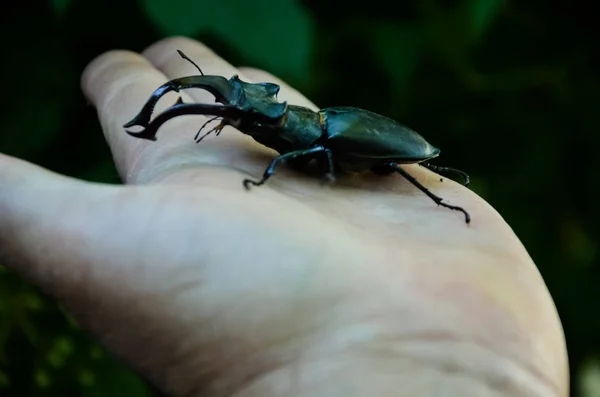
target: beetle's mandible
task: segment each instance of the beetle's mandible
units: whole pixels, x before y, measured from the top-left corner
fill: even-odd
[[[444,203],[443,199],[433,194],[411,175],[401,168],[400,164],[416,163],[441,174],[457,174],[463,177],[465,186],[469,184],[469,178],[466,173],[452,168],[436,166],[425,162],[439,155],[440,150],[427,142],[421,135],[389,118],[366,110],[352,107],[330,107],[316,111],[276,100],[280,87],[272,83],[250,83],[242,81],[236,74],[228,80],[222,76],[204,75],[200,67],[178,49],[179,55],[194,65],[201,74],[171,80],[155,90],[138,115],[125,124],[124,128],[139,126],[145,128],[139,132],[125,131],[130,135],[141,139],[156,140],[156,134],[161,125],[176,116],[197,114],[213,116],[198,131],[194,139],[199,142],[214,131],[217,136],[226,125],[230,125],[262,144],[277,151],[280,155],[273,160],[258,181],[244,179],[243,184],[246,189],[264,184],[274,173],[276,167],[282,163],[303,164],[316,159],[324,170],[324,176],[331,181],[335,180],[335,169],[358,172],[369,170],[380,175],[399,173],[440,206],[463,212],[466,224],[470,223],[470,214],[461,207]],[[188,88],[200,88],[209,91],[220,105],[193,103],[183,103],[181,99],[151,120],[151,115],[158,100],[169,91],[177,92]],[[208,123],[219,118],[219,124],[204,134],[199,135]]]

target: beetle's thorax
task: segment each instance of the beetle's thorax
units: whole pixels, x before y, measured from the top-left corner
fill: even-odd
[[[258,142],[275,150],[280,153],[284,153],[310,147],[321,138],[322,132],[320,121],[320,114],[305,107],[290,105],[285,114],[277,124],[269,126],[263,124],[254,126],[251,130],[244,131]]]

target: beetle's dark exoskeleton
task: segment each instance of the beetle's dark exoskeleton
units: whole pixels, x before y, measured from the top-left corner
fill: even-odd
[[[242,182],[246,189],[264,184],[273,174],[278,165],[285,162],[304,163],[316,159],[324,170],[324,176],[331,181],[335,180],[335,169],[359,172],[369,170],[381,176],[395,172],[400,174],[439,205],[463,213],[466,223],[470,223],[470,215],[463,208],[447,204],[422,185],[412,176],[401,168],[400,164],[416,163],[441,174],[459,174],[464,180],[464,186],[469,185],[469,176],[463,172],[452,168],[436,166],[425,162],[439,155],[440,150],[427,142],[421,135],[389,118],[366,110],[352,107],[330,107],[316,111],[276,100],[280,87],[272,83],[246,83],[236,75],[228,79],[221,76],[205,75],[199,67],[178,49],[180,56],[189,61],[200,71],[200,75],[177,78],[164,84],[153,93],[138,115],[123,126],[127,128],[137,126],[145,127],[141,132],[126,131],[130,136],[156,141],[156,134],[161,125],[176,116],[196,114],[214,116],[200,128],[195,137],[197,143],[214,131],[217,136],[226,125],[230,125],[264,145],[277,151],[280,155],[273,160],[258,181],[246,179]],[[162,96],[171,91],[177,92],[188,88],[200,88],[209,91],[221,105],[193,103],[183,103],[181,99],[150,121],[155,105]],[[221,118],[217,126],[200,137],[200,133],[209,122]]]

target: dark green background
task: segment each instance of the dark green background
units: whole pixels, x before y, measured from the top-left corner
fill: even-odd
[[[390,116],[418,131],[443,152],[439,162],[471,173],[472,189],[493,205],[514,229],[541,270],[560,313],[568,343],[573,396],[583,395],[582,374],[591,373],[600,349],[600,268],[598,246],[599,214],[595,207],[600,191],[600,137],[598,130],[600,97],[598,28],[592,2],[505,1],[500,0],[408,1],[372,0],[366,2],[267,0],[88,0],[14,1],[0,12],[0,27],[2,42],[0,127],[0,152],[20,157],[65,174],[89,180],[120,183],[93,109],[87,106],[78,86],[82,68],[94,57],[109,49],[122,48],[140,51],[158,39],[173,34],[189,35],[206,43],[232,63],[265,68],[294,85],[320,106],[347,105],[362,107]],[[54,304],[29,285],[0,267],[0,396],[147,396],[155,392],[101,349]]]

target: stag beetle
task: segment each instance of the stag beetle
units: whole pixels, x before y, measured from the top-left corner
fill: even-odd
[[[250,83],[242,81],[236,74],[228,80],[221,76],[205,75],[197,64],[177,49],[180,56],[194,65],[201,74],[174,79],[157,88],[138,114],[122,127],[142,126],[144,130],[137,132],[126,130],[129,135],[142,139],[156,140],[156,134],[161,125],[176,116],[197,114],[213,116],[198,131],[194,139],[199,142],[214,131],[217,136],[226,125],[230,125],[262,144],[275,150],[280,154],[270,164],[259,181],[244,179],[243,184],[246,189],[264,184],[274,173],[276,166],[285,162],[300,165],[316,159],[324,170],[324,176],[330,181],[334,181],[335,169],[357,172],[368,170],[379,175],[387,175],[395,172],[400,174],[439,205],[454,210],[461,211],[465,216],[465,223],[470,224],[470,214],[462,208],[444,203],[443,199],[433,194],[398,165],[416,163],[441,174],[455,173],[463,177],[465,186],[469,184],[469,175],[453,168],[436,166],[425,162],[439,155],[440,150],[427,142],[421,135],[389,118],[363,109],[352,107],[330,107],[316,111],[276,100],[281,87],[272,83]],[[177,92],[189,88],[200,88],[209,91],[221,105],[193,103],[183,103],[181,96],[177,102],[150,121],[151,115],[159,99],[171,90]],[[200,137],[200,132],[212,121],[221,118],[220,123]]]

